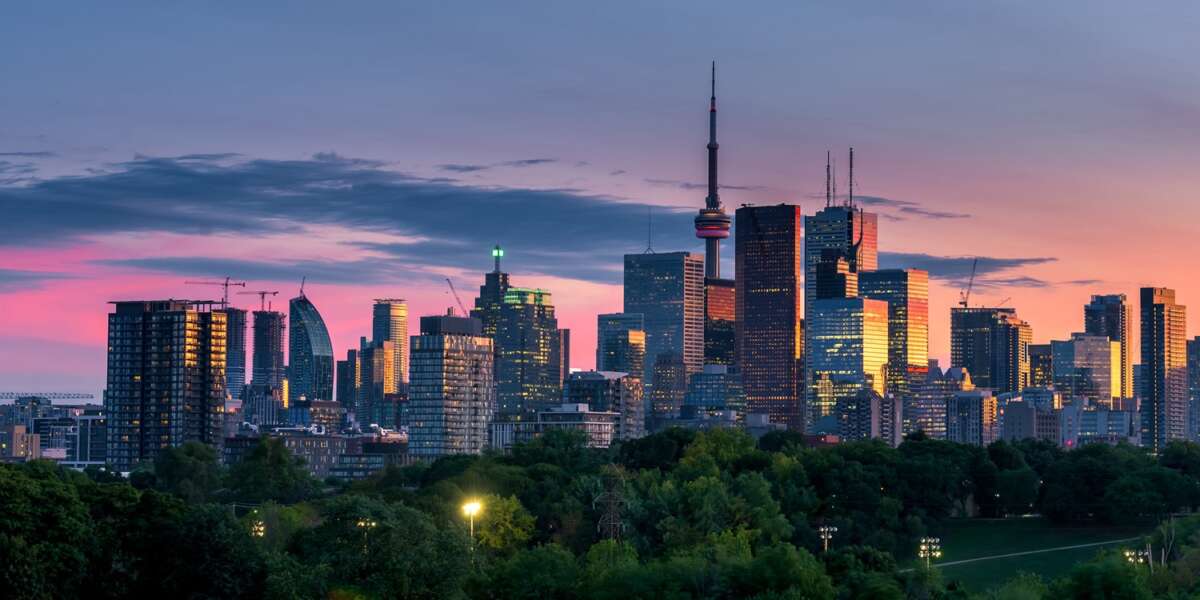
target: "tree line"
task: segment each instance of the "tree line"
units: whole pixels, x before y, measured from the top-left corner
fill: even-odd
[[[316,481],[278,439],[263,438],[240,464],[222,468],[213,449],[195,443],[173,448],[126,479],[96,469],[77,473],[44,461],[0,466],[0,588],[16,598],[123,597],[258,598],[972,598],[984,591],[967,589],[912,560],[920,537],[939,534],[953,517],[1041,514],[1057,523],[1171,523],[1169,553],[1163,528],[1161,565],[1154,576],[1118,555],[1103,555],[1054,583],[1022,575],[989,594],[1012,598],[1100,597],[1094,591],[1125,586],[1137,593],[1175,597],[1200,592],[1200,523],[1170,517],[1200,505],[1200,446],[1175,442],[1156,458],[1133,446],[1090,445],[1070,451],[1034,440],[974,447],[912,435],[896,449],[874,440],[811,449],[793,432],[773,432],[757,441],[739,430],[671,430],[605,449],[590,449],[576,432],[554,431],[503,455],[454,456],[406,467],[391,467],[363,482]],[[468,500],[482,503],[473,530],[460,508]],[[837,527],[827,552],[819,533],[821,527]]]

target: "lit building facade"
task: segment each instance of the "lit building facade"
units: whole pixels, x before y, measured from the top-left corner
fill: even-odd
[[[645,334],[645,352],[643,373],[647,375],[648,393],[652,392],[655,383],[652,375],[655,362],[660,360],[660,356],[679,361],[688,374],[702,370],[704,358],[704,260],[702,255],[684,252],[629,254],[624,256],[624,312],[642,314]],[[676,399],[682,403],[682,390]]]
[[[1174,289],[1145,287],[1140,289],[1141,335],[1141,359],[1145,374],[1144,395],[1141,401],[1142,446],[1156,453],[1161,452],[1168,442],[1187,439],[1188,405],[1186,339],[1186,307],[1176,303]]]
[[[560,346],[556,316],[550,293],[544,290],[510,287],[506,293],[499,315],[495,337],[495,371],[499,419],[512,420],[532,419],[538,411],[559,404],[561,395]]]
[[[1069,399],[1084,398],[1091,404],[1108,408],[1112,406],[1112,373],[1113,346],[1108,337],[1074,333],[1068,341],[1051,341],[1053,385]]]
[[[803,236],[800,206],[781,204],[773,206],[743,206],[735,214],[736,307],[738,330],[738,367],[741,371],[748,412],[768,414],[771,421],[798,431],[804,429],[804,375],[803,370],[805,332],[802,312],[803,302]]]
[[[305,406],[308,402],[316,400],[333,400],[334,361],[332,344],[325,323],[316,308],[306,296],[302,294],[289,301],[289,320],[291,324],[288,358],[289,406]]]
[[[107,458],[115,471],[129,472],[140,463],[154,460],[162,450],[194,440],[220,448],[226,390],[226,314],[207,304],[176,300],[117,302],[108,317],[108,368],[105,401],[108,441]]]
[[[1030,364],[1030,387],[1051,387],[1054,383],[1053,356],[1050,344],[1029,344],[1028,349]]]
[[[421,335],[411,338],[408,428],[409,453],[416,457],[429,459],[452,454],[479,454],[488,443],[488,423],[492,420],[496,407],[493,340],[483,335],[481,322],[474,318],[447,316],[421,317]]]
[[[639,313],[613,313],[597,315],[597,351],[596,366],[599,371],[623,372],[644,380],[646,341],[643,315]]]
[[[645,436],[645,422],[643,388],[641,380],[625,373],[598,371],[572,372],[564,382],[563,402],[577,406],[585,406],[589,412],[610,413],[617,415],[615,439],[625,440],[636,439]]]
[[[947,403],[946,439],[953,442],[979,446],[986,446],[997,440],[999,433],[999,414],[997,398],[988,390],[977,389],[970,391],[958,392],[951,396]]]
[[[1028,349],[1032,338],[1032,332],[1029,324],[1017,317],[1015,308],[973,308],[953,307],[951,311],[951,366],[964,368],[970,373],[974,384],[978,387],[991,389],[997,393],[1019,392],[1030,385],[1030,365]]]
[[[969,373],[963,368],[950,368],[943,372],[936,361],[931,361],[925,379],[915,385],[910,395],[902,399],[903,434],[907,435],[922,430],[926,436],[935,439],[946,439],[947,404],[955,393],[975,390]]]
[[[869,388],[879,395],[885,394],[889,347],[889,311],[887,302],[865,298],[819,299],[811,304],[813,312],[808,322],[808,361],[811,367],[811,387],[813,391],[809,398],[808,424],[811,432],[831,432],[829,424],[823,424],[834,412],[839,400],[855,396],[861,388]]]
[[[372,313],[372,341],[377,345],[383,342],[391,342],[394,356],[392,362],[394,366],[395,389],[402,389],[407,382],[409,337],[408,330],[408,308],[405,299],[386,298],[375,300]]]
[[[927,271],[913,269],[890,269],[859,273],[858,282],[859,295],[865,298],[886,301],[888,305],[888,393],[903,397],[908,396],[914,384],[923,381],[928,371],[929,355],[929,280]]]
[[[736,285],[733,279],[705,279],[704,363],[731,366],[735,365],[736,359]]]
[[[1093,295],[1090,302],[1084,308],[1084,324],[1085,334],[1108,337],[1111,341],[1119,343],[1120,358],[1118,367],[1120,376],[1113,384],[1114,396],[1127,399],[1134,398],[1131,345],[1132,341],[1132,310],[1124,294]]]
[[[388,429],[394,429],[396,425],[396,417],[388,398],[401,392],[403,388],[395,374],[397,369],[396,358],[399,354],[396,350],[395,343],[389,340],[369,343],[363,337],[358,354],[356,398],[354,406],[355,417],[361,425],[375,424]]]

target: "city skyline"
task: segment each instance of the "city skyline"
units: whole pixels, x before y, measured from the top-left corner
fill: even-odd
[[[1185,125],[1194,120],[1190,85],[1155,57],[1178,48],[1151,39],[1128,45],[1137,24],[1104,21],[1087,37],[1070,25],[1066,9],[1042,6],[1039,26],[1020,25],[1020,8],[995,9],[998,25],[965,24],[947,39],[912,42],[934,24],[956,23],[952,10],[913,10],[928,21],[879,11],[857,25],[882,40],[904,35],[911,44],[893,58],[867,48],[812,54],[797,77],[794,65],[775,56],[759,65],[747,48],[708,44],[715,25],[681,8],[679,24],[656,14],[632,32],[634,49],[572,65],[528,54],[551,37],[578,58],[596,41],[549,35],[507,46],[491,60],[459,66],[489,82],[485,94],[432,77],[428,89],[410,94],[395,83],[432,69],[397,58],[394,73],[352,68],[339,81],[350,92],[346,100],[315,91],[310,97],[282,101],[278,75],[245,84],[243,66],[227,77],[242,77],[241,109],[203,87],[230,81],[213,70],[169,77],[167,88],[138,98],[98,74],[115,74],[131,49],[145,53],[148,43],[183,65],[254,44],[248,31],[234,28],[230,46],[203,57],[185,45],[155,36],[82,60],[88,43],[103,47],[87,18],[106,18],[117,34],[144,24],[119,15],[65,15],[73,42],[14,66],[15,85],[27,85],[0,107],[14,118],[0,131],[0,388],[28,391],[98,391],[104,386],[105,301],[216,297],[183,283],[197,276],[232,276],[278,291],[275,311],[307,275],[306,293],[327,320],[336,356],[371,330],[371,298],[401,296],[410,299],[409,316],[441,315],[453,303],[443,277],[469,291],[483,280],[491,246],[507,249],[506,267],[523,285],[553,291],[560,327],[574,330],[575,367],[590,368],[595,349],[595,315],[621,311],[621,256],[646,247],[647,207],[653,207],[650,245],[658,252],[703,252],[691,219],[704,204],[709,69],[713,57],[720,68],[721,201],[729,212],[742,205],[798,204],[806,217],[824,205],[822,190],[825,149],[858,151],[857,198],[881,223],[880,268],[922,268],[930,272],[930,356],[949,365],[949,312],[976,256],[981,267],[973,297],[988,306],[1008,301],[1031,324],[1035,344],[1068,338],[1083,329],[1080,308],[1095,294],[1136,294],[1143,285],[1176,289],[1181,305],[1200,296],[1184,261],[1163,261],[1162,256],[1188,256],[1198,249],[1185,225],[1197,210],[1187,205],[1187,151],[1197,141]],[[950,108],[920,105],[885,71],[897,61],[935,57]],[[1084,54],[1122,58],[1105,67],[1142,82],[1141,93],[1094,99],[1099,71]],[[60,102],[61,83],[42,81],[56,60],[75,59],[72,85],[96,83],[90,98]],[[330,75],[333,65],[305,57],[273,63],[251,52],[252,65],[294,74],[309,65],[301,80]],[[989,31],[979,42],[983,81],[941,50]],[[1007,66],[1053,40],[1060,52],[1025,74],[1033,81],[1005,76]],[[0,24],[0,47],[26,42],[49,24],[36,14],[24,15],[22,31]],[[784,56],[817,48],[860,16],[836,11],[829,30],[813,42],[790,41]],[[649,64],[637,50],[663,32],[677,32],[674,51],[654,55]],[[156,61],[116,79],[135,90],[166,67]],[[460,30],[471,18],[433,11],[434,34]],[[428,37],[394,42],[396,56],[435,44]],[[1000,33],[1017,34],[1031,47],[1001,53]],[[304,110],[331,117],[324,126],[296,127]],[[724,241],[723,275],[733,275],[733,239]],[[762,24],[744,13],[727,25],[736,31]],[[298,41],[281,30],[266,37],[287,47]],[[348,109],[368,105],[362,121],[344,116]],[[978,83],[982,92],[954,92],[955,84]],[[362,41],[383,44],[382,31],[368,31]],[[572,8],[557,9],[548,16],[573,20]],[[470,113],[464,123],[450,127],[449,116]],[[253,309],[256,301],[238,296],[238,308]],[[195,95],[169,103],[163,94]],[[221,15],[191,16],[210,23]]]

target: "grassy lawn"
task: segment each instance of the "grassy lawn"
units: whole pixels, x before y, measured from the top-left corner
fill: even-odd
[[[1105,541],[1139,536],[1148,532],[1151,528],[1127,528],[1100,526],[1054,526],[1042,518],[1015,518],[1000,520],[962,520],[952,522],[942,535],[943,561],[953,561],[979,557]],[[1083,548],[996,559],[942,567],[942,573],[946,579],[960,580],[972,590],[982,591],[1000,584],[1020,571],[1040,574],[1049,580],[1067,573],[1076,562],[1087,560],[1107,547],[1093,546]]]

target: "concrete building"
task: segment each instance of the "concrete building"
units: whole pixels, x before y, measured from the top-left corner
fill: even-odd
[[[418,458],[429,459],[452,454],[479,454],[487,444],[488,426],[496,410],[495,382],[493,378],[494,352],[492,339],[483,335],[480,319],[448,316],[421,317],[421,335],[411,337],[408,453]]]
[[[1026,401],[1012,401],[1004,405],[1000,428],[1000,438],[1009,441],[1018,441],[1026,439],[1035,439],[1048,441],[1059,444],[1059,425],[1058,412]]]

